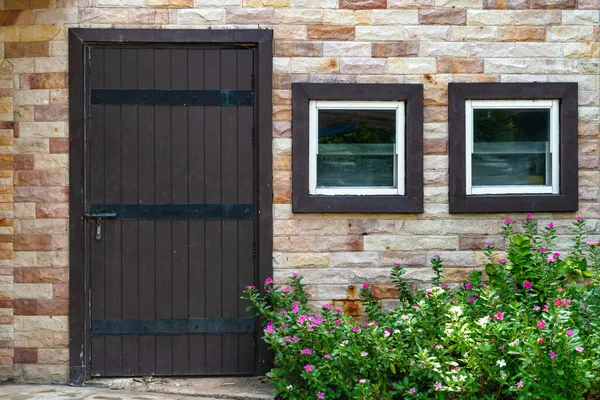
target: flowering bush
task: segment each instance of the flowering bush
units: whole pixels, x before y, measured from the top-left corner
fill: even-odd
[[[573,223],[574,239],[573,250],[568,256],[551,251],[557,232],[552,223],[540,230],[528,213],[521,233],[517,232],[509,219],[504,225],[507,248],[504,258],[489,242],[485,249],[489,262],[485,267],[490,282],[484,283],[481,271],[472,272],[468,281],[454,291],[444,282],[443,260],[436,256],[431,260],[435,274],[432,289],[410,292],[402,276],[405,270],[398,264],[392,268],[392,279],[399,292],[400,305],[388,313],[381,311],[377,297],[367,282],[362,287],[360,293],[368,320],[361,324],[328,304],[318,312],[311,312],[301,276],[292,274],[290,287],[276,287],[270,279],[266,282],[264,294],[252,287],[247,287],[247,296],[266,322],[264,339],[275,353],[275,367],[271,372],[278,397],[286,399],[590,399],[600,395],[600,295],[598,253],[598,241],[585,241],[585,223],[580,217]]]

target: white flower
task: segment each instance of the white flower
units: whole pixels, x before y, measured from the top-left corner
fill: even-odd
[[[485,316],[485,317],[479,319],[477,323],[479,325],[482,327],[485,327],[490,320],[489,316]]]
[[[292,390],[293,388],[293,386],[291,385],[289,385],[285,388],[288,390]]]
[[[384,330],[383,336],[387,338],[388,337],[390,336],[390,332],[386,330],[385,332]]]
[[[449,309],[450,313],[457,314],[459,316],[461,316],[463,312],[462,308],[459,306],[454,306]]]
[[[464,382],[466,380],[466,376],[464,375],[460,375],[459,377],[459,381]]]
[[[406,315],[402,315],[401,318],[403,320],[408,320],[408,316]]]
[[[506,363],[504,359],[501,359],[496,362],[497,365],[502,368],[502,367],[506,366]]]

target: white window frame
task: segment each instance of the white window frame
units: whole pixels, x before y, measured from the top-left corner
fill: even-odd
[[[405,101],[364,101],[310,100],[309,105],[309,194],[314,195],[405,195]],[[318,124],[318,113],[320,109],[361,110],[396,110],[396,132],[395,155],[395,180],[398,187],[339,187],[317,188]]]
[[[466,100],[465,114],[466,132],[465,150],[466,162],[466,195],[525,194],[560,194],[560,170],[559,147],[560,143],[559,130],[559,110],[560,104],[558,99],[551,100]],[[472,186],[472,159],[474,138],[473,133],[474,128],[473,113],[475,109],[513,109],[516,108],[524,108],[529,109],[534,108],[550,110],[550,137],[549,150],[551,154],[552,186],[540,185],[510,185]]]

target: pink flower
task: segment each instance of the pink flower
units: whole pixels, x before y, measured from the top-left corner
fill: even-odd
[[[553,256],[557,258],[561,257],[560,256],[560,253],[556,252],[552,254],[554,255]]]
[[[363,384],[366,383],[366,379],[363,378],[359,380],[359,383]]]
[[[432,292],[427,291],[426,293],[426,297],[428,297],[432,295]]]
[[[516,385],[519,389],[520,388],[523,386],[523,382],[521,381],[520,381],[516,383]]]
[[[295,278],[298,278],[300,276],[296,273],[292,273],[291,276]]]
[[[361,357],[365,357],[369,354],[368,353],[363,351],[363,352],[360,353]]]
[[[495,318],[499,320],[503,320],[504,319],[504,315],[501,311],[497,311],[499,312],[495,315]]]
[[[294,302],[293,305],[292,313],[296,314],[297,313],[299,312],[299,304],[301,303],[297,302]]]
[[[273,328],[273,321],[269,321],[267,324],[267,325],[264,330],[265,333],[275,333],[275,330]]]
[[[442,387],[442,383],[438,382],[437,381],[434,385],[435,390],[440,390]]]
[[[476,300],[473,298],[469,298],[468,301],[470,303],[472,303]]]
[[[374,291],[371,292],[373,296],[377,296],[377,293]]]
[[[540,252],[544,254],[545,253],[548,251],[544,248],[540,248]]]
[[[593,239],[589,239],[587,243],[590,245],[598,245],[598,241],[596,241]]]
[[[300,354],[301,353],[303,355],[312,355],[312,350],[309,348],[308,348],[301,350]]]
[[[452,302],[456,302],[457,300],[457,298],[453,297],[454,298],[450,298],[450,299]]]
[[[471,290],[472,288],[472,284],[470,283],[466,283],[465,285],[465,289],[467,290]]]
[[[362,286],[363,289],[367,289],[371,286],[367,283],[364,283]]]
[[[419,305],[415,303],[414,305],[413,303],[413,307],[415,308],[419,308]]]
[[[409,394],[413,394],[416,393],[417,389],[414,387],[412,387],[411,389],[410,387]]]
[[[332,305],[330,304],[325,304],[321,307],[324,309],[328,309],[332,308]]]
[[[300,341],[301,339],[299,337],[295,337],[291,339],[296,343]]]
[[[265,285],[269,285],[274,283],[273,279],[269,277],[268,276],[264,283]]]
[[[337,326],[341,325],[341,321],[339,320],[337,320],[333,323]]]
[[[355,333],[359,331],[359,327],[358,326],[354,326],[352,329],[354,333],[355,331]]]
[[[304,315],[300,315],[297,321],[300,324],[304,324],[308,319],[309,318]]]
[[[553,359],[557,357],[558,355],[552,351],[551,351],[548,353],[551,359]]]
[[[326,359],[330,359],[331,358],[330,354],[325,354],[323,357]]]
[[[556,260],[553,255],[550,255],[547,257],[547,261],[551,263],[555,262]]]
[[[283,315],[287,314],[287,311],[285,310],[280,310],[280,314],[284,314]]]
[[[450,285],[446,283],[442,285],[442,288],[446,289],[450,287]]]
[[[508,225],[512,222],[511,219],[506,219],[504,222],[505,225]]]
[[[533,217],[534,216],[530,213],[526,214],[525,218],[528,219],[532,219]]]
[[[493,242],[489,242],[484,246],[489,247],[490,247],[490,248],[495,246],[495,243]]]
[[[533,307],[534,311],[539,311],[541,308],[540,307],[536,305],[536,306]]]
[[[545,304],[543,308],[543,312],[544,310],[545,312],[549,311],[549,308],[547,304]]]
[[[537,327],[541,329],[545,328],[546,324],[543,320],[538,320],[537,323]]]
[[[339,309],[334,309],[333,312],[336,313],[341,313],[341,310]]]
[[[319,399],[324,399],[325,395],[324,397],[324,393],[320,392],[319,393],[318,391],[317,396]]]
[[[500,349],[500,350],[504,348],[506,346],[502,345],[497,348]]]
[[[525,281],[523,282],[523,286],[526,290],[530,290],[532,287],[532,283],[529,281]]]
[[[578,352],[583,352],[584,348],[583,350],[583,347],[577,347],[574,349]]]
[[[397,267],[399,267],[403,264],[399,263],[396,263],[394,265]]]
[[[246,289],[250,290],[255,289],[255,286],[251,285],[247,285],[249,286],[246,286]]]
[[[307,364],[309,365],[305,365],[304,368],[306,372],[312,372],[313,370],[313,365]]]
[[[566,330],[565,334],[569,336],[573,335],[574,333],[574,331],[569,329],[570,330]]]
[[[547,226],[548,229],[553,229],[554,227],[554,226],[553,222],[550,222]]]
[[[433,258],[440,259],[441,258],[439,254],[435,254],[433,257]]]
[[[282,291],[284,292],[288,292],[290,289],[291,288],[287,286],[283,288]]]
[[[504,264],[508,261],[505,259],[500,259],[499,262],[500,264]]]
[[[542,336],[539,340],[539,344],[542,345],[545,343],[545,338],[543,337]]]
[[[577,216],[576,219],[577,221],[581,221],[584,219],[580,216]]]

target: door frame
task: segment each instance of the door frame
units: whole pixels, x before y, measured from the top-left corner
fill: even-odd
[[[272,239],[273,235],[272,214],[272,45],[273,30],[242,30],[130,29],[91,29],[75,28],[69,30],[69,179],[69,316],[70,360],[69,377],[71,384],[80,385],[91,378],[91,340],[90,331],[91,313],[89,302],[91,296],[89,265],[86,261],[87,253],[85,235],[87,221],[84,217],[87,151],[86,140],[86,126],[89,114],[89,94],[87,88],[90,53],[91,46],[102,44],[136,43],[145,44],[213,44],[256,49],[255,66],[255,117],[256,144],[254,148],[255,164],[255,196],[256,278],[256,282],[263,282],[268,276],[272,276]],[[269,370],[272,358],[264,341],[260,340],[260,327],[257,322],[255,333],[257,344],[256,372],[263,375]]]

